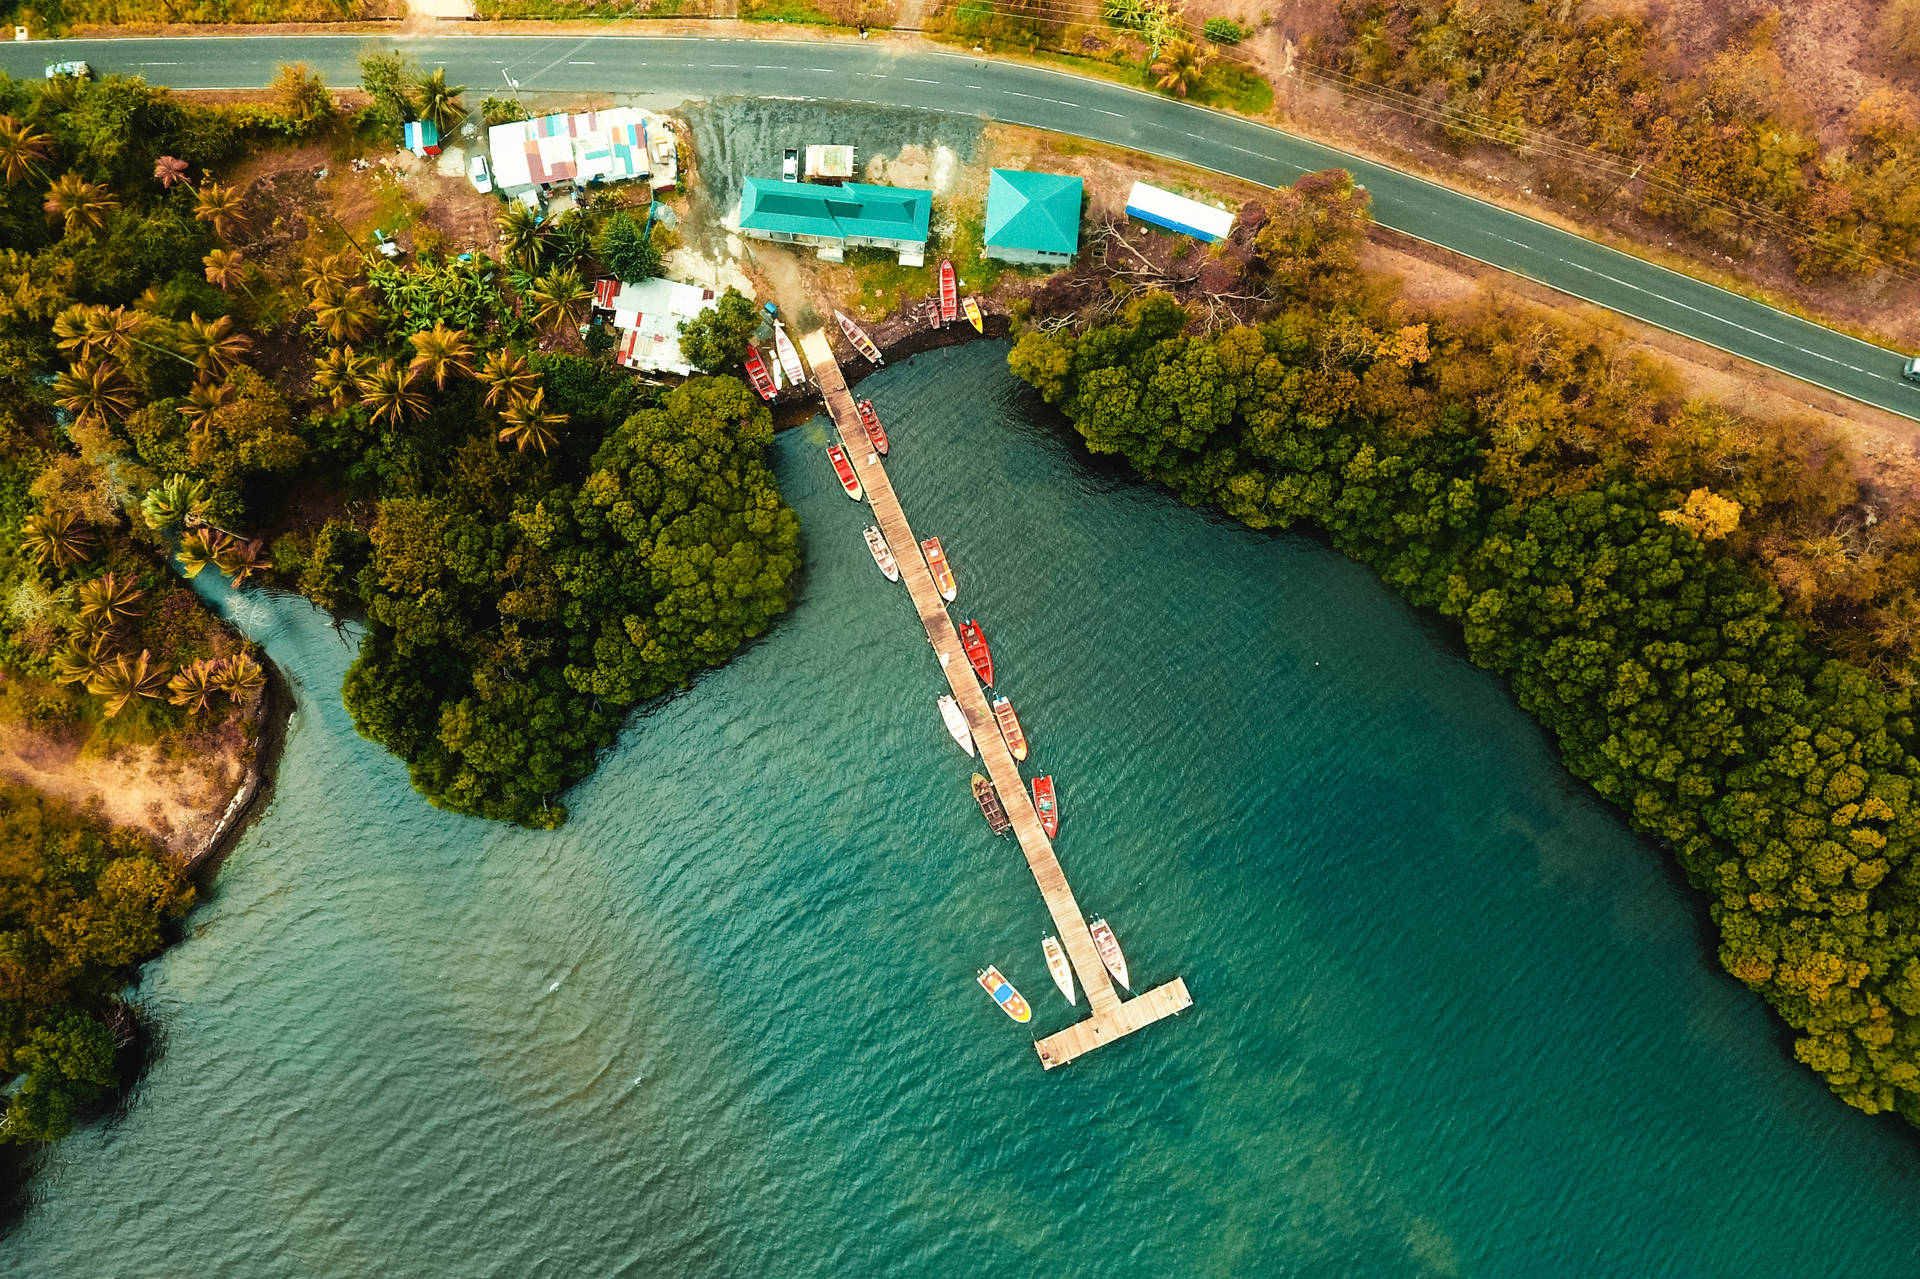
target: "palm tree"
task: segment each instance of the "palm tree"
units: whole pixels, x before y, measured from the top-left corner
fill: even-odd
[[[265,685],[265,674],[260,664],[244,651],[221,660],[218,680],[219,688],[236,699],[259,690]]]
[[[36,561],[56,571],[84,560],[94,537],[90,528],[75,512],[63,510],[44,510],[29,515],[23,523],[21,549],[33,556]]]
[[[431,329],[412,334],[409,339],[417,352],[409,366],[411,372],[431,373],[436,389],[443,390],[448,373],[472,376],[475,372],[472,364],[473,348],[464,330],[450,329],[437,318]]]
[[[9,115],[0,115],[0,175],[10,187],[30,174],[45,180],[45,176],[38,166],[48,155],[50,139],[47,135],[37,132],[29,125]]]
[[[492,408],[503,399],[508,401],[531,393],[538,382],[538,375],[532,371],[524,357],[505,348],[490,351],[474,376],[488,387],[484,401],[486,407]]]
[[[232,186],[209,181],[197,191],[195,213],[197,219],[210,223],[216,236],[223,241],[230,241],[233,233],[244,228],[246,223],[241,193]]]
[[[544,386],[530,396],[516,396],[501,416],[504,425],[498,436],[501,441],[512,441],[522,453],[531,445],[544,456],[558,442],[558,431],[568,423],[566,415],[544,410]]]
[[[169,479],[149,490],[142,500],[142,514],[148,526],[155,531],[165,532],[200,514],[206,506],[207,500],[204,483],[181,474],[174,474]]]
[[[302,282],[308,293],[316,298],[341,294],[360,279],[360,265],[348,252],[342,251],[308,261],[302,268]]]
[[[516,202],[509,205],[497,218],[503,250],[508,261],[531,271],[538,263],[541,249],[548,230],[534,212],[522,204]]]
[[[151,664],[149,651],[143,649],[136,659],[121,654],[95,678],[87,682],[88,690],[106,699],[108,718],[113,718],[136,698],[158,699],[166,686],[166,666]]]
[[[243,541],[237,538],[227,538],[219,541],[215,546],[213,557],[216,567],[231,578],[233,585],[238,586],[250,576],[270,570],[274,565],[264,557],[264,544],[259,538]]]
[[[187,394],[185,403],[176,409],[186,421],[190,437],[195,443],[210,436],[215,412],[232,402],[234,389],[230,382],[223,381],[215,383],[198,382]]]
[[[207,280],[223,291],[230,291],[234,284],[244,281],[245,270],[243,253],[238,250],[215,248],[203,258]]]
[[[133,411],[133,389],[116,364],[108,359],[96,361],[84,360],[56,376],[53,385],[56,404],[83,422],[104,422],[110,418],[124,417]]]
[[[110,571],[98,578],[82,583],[76,592],[82,619],[94,623],[102,630],[112,630],[133,620],[139,614],[136,605],[144,593],[129,576]]]
[[[187,162],[168,155],[157,157],[154,170],[154,179],[166,190],[185,180],[188,167]]]
[[[213,659],[199,659],[183,668],[167,682],[172,704],[186,707],[190,713],[198,714],[208,710],[214,697],[219,693],[220,663]]]
[[[320,296],[314,307],[316,325],[328,339],[337,344],[357,343],[368,337],[377,314],[371,293],[365,288],[356,286],[342,293]]]
[[[50,220],[64,220],[66,234],[95,231],[104,227],[107,214],[119,206],[119,202],[104,185],[88,182],[77,173],[69,171],[52,184],[43,206]]]
[[[583,282],[578,272],[572,268],[553,270],[533,281],[529,299],[533,305],[533,320],[538,327],[555,328],[571,321],[577,307],[592,297],[592,292]]]
[[[1198,84],[1216,57],[1215,50],[1201,48],[1192,40],[1185,37],[1166,40],[1161,46],[1156,59],[1149,68],[1151,74],[1157,77],[1156,87],[1185,98],[1192,87]]]
[[[312,385],[315,392],[327,397],[336,410],[345,408],[357,398],[359,381],[364,375],[370,358],[357,355],[352,347],[331,347],[317,359]]]
[[[197,527],[188,530],[183,536],[175,557],[183,575],[189,579],[195,578],[208,564],[214,562],[218,546],[219,535],[208,528]]]
[[[449,86],[446,81],[446,73],[443,66],[423,75],[416,84],[420,94],[419,114],[423,119],[431,121],[444,136],[464,118],[465,112],[459,98],[466,86]]]
[[[97,679],[112,662],[114,655],[108,651],[108,637],[97,633],[90,640],[70,639],[53,658],[56,681],[62,684],[88,684]]]
[[[177,338],[183,356],[191,360],[197,370],[203,373],[213,370],[225,376],[252,346],[252,339],[243,334],[233,332],[232,317],[221,316],[211,321],[202,320],[196,312],[178,329]]]
[[[397,429],[406,419],[425,413],[429,407],[427,398],[414,389],[414,376],[412,371],[387,360],[361,378],[357,384],[363,401],[370,406],[372,419],[376,423],[385,418]]]

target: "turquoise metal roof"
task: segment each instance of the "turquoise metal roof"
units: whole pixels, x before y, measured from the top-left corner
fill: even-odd
[[[851,183],[836,187],[750,177],[744,180],[740,221],[743,229],[834,238],[865,237],[924,242],[930,225],[931,192]]]
[[[1077,251],[1083,184],[1080,177],[993,168],[990,175],[985,234],[986,246],[1071,255]]]

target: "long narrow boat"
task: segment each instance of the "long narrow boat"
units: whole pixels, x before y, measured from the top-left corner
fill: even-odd
[[[955,579],[938,537],[932,537],[922,541],[921,546],[930,571],[943,598],[949,602],[955,601],[957,593]]]
[[[975,747],[972,733],[963,711],[955,699],[950,695],[943,695],[937,700],[945,724],[950,734],[961,748],[972,758],[975,754]]]
[[[767,369],[760,352],[752,343],[748,343],[745,361],[745,367],[754,388],[764,400],[772,401],[777,393],[777,388]]]
[[[955,272],[950,260],[943,259],[939,273],[939,299],[942,325],[953,323],[958,315],[958,299]]]
[[[877,526],[869,526],[864,531],[864,536],[877,566],[886,578],[891,582],[899,582],[899,570],[894,557],[883,535]]]
[[[1113,931],[1103,917],[1092,922],[1090,929],[1097,951],[1106,967],[1115,980],[1124,988],[1130,989],[1126,962]]]
[[[937,298],[928,300],[927,307],[928,322],[931,328],[938,329],[942,327],[940,303]]]
[[[843,448],[839,444],[829,445],[828,450],[835,472],[848,496],[857,501],[863,498],[863,488]]]
[[[978,622],[970,618],[959,627],[959,634],[965,654],[982,682],[990,687],[994,684],[991,653]]]
[[[1031,1010],[1025,999],[1020,994],[999,972],[994,966],[978,971],[977,980],[1007,1015],[1017,1022],[1025,1023],[1030,1020]]]
[[[993,700],[992,707],[1000,731],[1009,751],[1016,761],[1024,761],[1028,754],[1028,743],[1009,699],[1003,695]]]
[[[1057,937],[1049,936],[1043,939],[1042,945],[1049,971],[1059,989],[1070,1004],[1076,1004],[1077,1000],[1071,968],[1063,948]]]
[[[1011,829],[1012,823],[1001,801],[989,780],[980,774],[974,773],[971,782],[973,794],[989,824],[994,835],[1003,836]]]
[[[883,456],[889,452],[889,439],[870,400],[860,400],[856,406],[864,429],[875,450]]]
[[[859,353],[875,365],[883,364],[882,354],[865,331],[850,317],[836,309],[834,315],[848,340]]]
[[[1052,839],[1057,835],[1059,824],[1059,815],[1052,776],[1046,775],[1032,779],[1032,789],[1035,808],[1047,838]]]
[[[793,344],[787,335],[783,324],[776,323],[774,327],[774,346],[780,364],[789,382],[795,386],[805,385],[807,379],[805,368]]]
[[[968,321],[975,329],[977,333],[984,335],[983,314],[975,298],[969,294],[963,301],[964,312]]]

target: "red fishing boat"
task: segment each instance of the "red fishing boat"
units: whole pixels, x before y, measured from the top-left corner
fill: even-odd
[[[922,541],[921,546],[930,571],[943,598],[949,602],[955,601],[957,593],[955,579],[938,538],[932,537]]]
[[[940,312],[942,324],[953,323],[959,315],[955,272],[950,260],[942,260],[939,273],[939,290]]]
[[[836,474],[848,496],[857,501],[863,498],[863,490],[861,484],[845,451],[840,445],[829,445],[828,451]]]
[[[973,619],[969,619],[959,627],[959,634],[965,654],[976,673],[983,683],[990,687],[994,684],[991,654],[979,623]]]
[[[753,344],[748,343],[745,361],[745,367],[754,389],[767,401],[772,401],[777,393],[777,389],[758,350]]]
[[[888,452],[889,442],[885,431],[870,400],[860,400],[857,407],[862,425],[875,450],[884,457]]]
[[[1057,835],[1059,816],[1053,782],[1050,774],[1032,779],[1032,788],[1034,804],[1045,834],[1051,839]]]

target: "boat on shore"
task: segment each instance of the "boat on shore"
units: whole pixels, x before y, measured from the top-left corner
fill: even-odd
[[[1032,778],[1033,801],[1044,832],[1050,840],[1058,834],[1059,817],[1052,775]]]
[[[1023,1023],[1030,1020],[1031,1010],[1027,1002],[1013,986],[992,965],[976,973],[980,984],[1011,1019]]]
[[[927,307],[927,314],[930,327],[936,330],[942,328],[940,303],[937,298],[928,300]]]
[[[959,627],[959,635],[965,654],[976,673],[984,684],[990,687],[994,684],[991,653],[978,621],[970,618]]]
[[[939,272],[939,302],[942,325],[953,323],[958,315],[958,300],[955,271],[950,260],[943,259]]]
[[[889,447],[888,437],[870,400],[863,400],[857,403],[857,408],[863,428],[875,450],[882,456],[888,455]]]
[[[980,774],[974,773],[971,780],[973,794],[989,824],[993,834],[997,836],[1005,835],[1012,827],[1011,820],[990,781]]]
[[[963,300],[964,313],[968,321],[978,334],[984,334],[984,324],[982,311],[974,297],[970,295]]]
[[[1043,939],[1042,946],[1050,974],[1063,995],[1070,1004],[1078,1004],[1071,968],[1061,943],[1057,937],[1049,936]]]
[[[745,367],[752,385],[765,401],[772,401],[775,397],[778,389],[768,371],[764,361],[757,347],[749,341],[746,348]]]
[[[1126,962],[1113,931],[1104,918],[1093,920],[1089,927],[1097,952],[1114,980],[1123,988],[1131,990]]]
[[[929,569],[942,596],[948,602],[953,602],[958,594],[954,577],[938,537],[931,537],[921,541],[921,548],[926,558]]]
[[[1009,699],[1004,694],[993,700],[992,707],[1000,731],[1009,751],[1016,761],[1024,761],[1028,754],[1028,742]]]
[[[899,570],[894,557],[883,535],[877,526],[869,526],[864,531],[864,536],[877,566],[886,578],[891,582],[899,582]]]
[[[783,324],[776,322],[774,326],[774,345],[778,360],[790,383],[795,386],[804,385],[808,379],[804,366],[793,344],[787,335]]]
[[[836,473],[845,491],[850,498],[857,501],[863,498],[863,488],[844,449],[838,444],[828,446],[828,452]]]
[[[834,315],[848,340],[862,356],[877,366],[883,363],[882,355],[863,328],[850,317],[836,309]]]
[[[950,695],[942,695],[937,701],[947,729],[959,746],[972,758],[975,754],[975,747],[971,730],[967,722],[963,711],[955,699]]]

